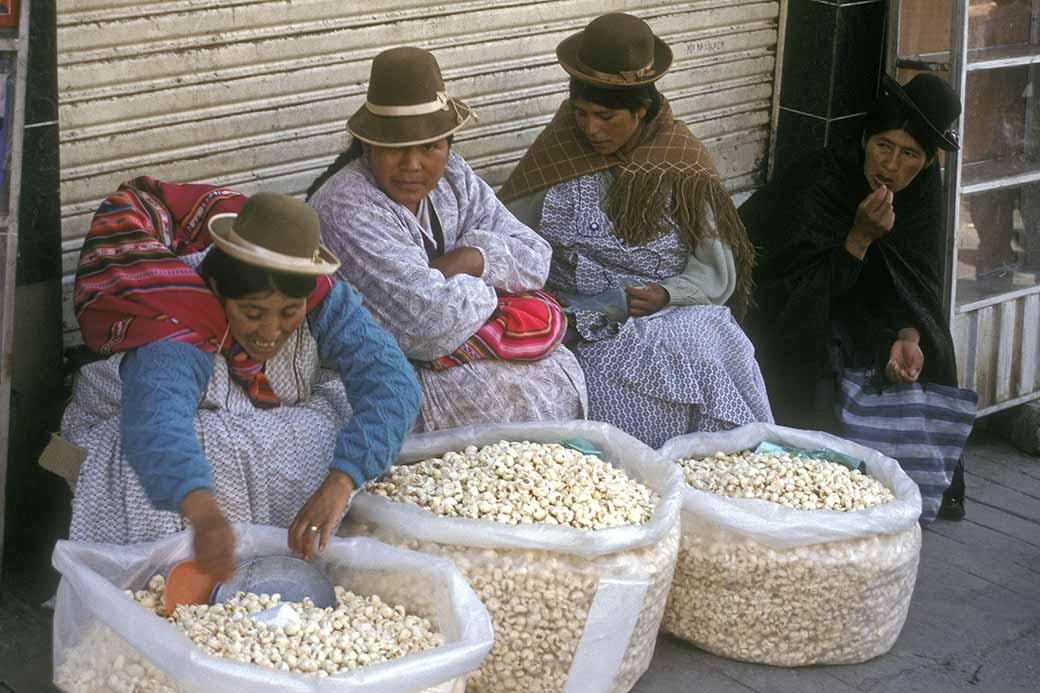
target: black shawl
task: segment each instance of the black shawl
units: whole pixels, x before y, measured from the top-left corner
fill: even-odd
[[[863,173],[862,148],[850,142],[816,151],[756,192],[738,211],[758,252],[753,306],[745,326],[755,346],[777,422],[806,426],[825,420],[833,400],[836,347],[843,356],[844,366],[884,365],[898,329],[915,326],[920,332],[925,363],[920,381],[956,385],[957,375],[953,345],[941,299],[945,237],[941,179],[937,163],[923,170],[908,187],[894,196],[895,225],[885,237],[873,243],[862,262],[845,250],[845,239],[853,223],[858,204],[871,192]],[[835,333],[846,343],[835,346]]]

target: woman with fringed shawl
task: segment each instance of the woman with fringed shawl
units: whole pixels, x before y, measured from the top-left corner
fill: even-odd
[[[248,199],[234,190],[207,185],[163,183],[143,176],[123,184],[101,204],[84,244],[76,275],[75,306],[85,344],[103,358],[80,369],[62,425],[63,436],[87,452],[75,489],[70,536],[72,540],[121,544],[155,540],[191,525],[195,558],[202,570],[219,580],[229,576],[235,564],[232,521],[289,527],[289,547],[310,558],[338,526],[354,490],[389,467],[417,413],[420,393],[410,366],[391,337],[374,323],[349,285],[330,279],[340,262],[321,244],[318,217],[300,200],[274,193],[259,193]]]
[[[557,56],[571,76],[570,96],[512,173],[499,195],[517,217],[537,230],[554,248],[547,289],[568,306],[573,330],[570,345],[586,373],[590,418],[609,422],[656,448],[672,436],[689,432],[723,430],[751,422],[773,420],[751,344],[730,312],[742,315],[749,297],[753,252],[735,210],[702,143],[677,119],[654,84],[671,65],[671,50],[642,20],[627,14],[607,14],[558,45]]]

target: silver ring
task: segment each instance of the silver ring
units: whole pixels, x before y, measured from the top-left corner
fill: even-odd
[[[315,525],[312,525],[307,529],[311,532],[317,532],[319,531],[319,527]]]

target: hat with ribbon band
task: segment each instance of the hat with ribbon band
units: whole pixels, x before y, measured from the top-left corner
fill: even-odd
[[[898,100],[923,126],[923,132],[931,137],[935,145],[947,151],[959,150],[959,144],[956,133],[951,126],[961,113],[962,108],[960,101],[950,85],[938,76],[927,73],[918,74],[905,85],[901,85],[887,73],[883,73],[882,80],[883,89]]]
[[[460,129],[473,115],[472,110],[460,100],[447,95],[438,62],[430,52],[416,47],[398,47],[381,52],[373,60],[366,101],[349,119],[347,128],[351,135],[364,142],[380,146],[399,147],[423,144],[440,140]]]
[[[246,264],[284,273],[307,275],[330,275],[339,268],[340,262],[332,252],[320,243],[320,223],[316,212],[306,203],[287,195],[270,192],[260,192],[249,198],[237,214],[227,213],[214,215],[209,222],[210,233],[216,246],[229,255]]]
[[[609,13],[595,19],[583,30],[564,39],[557,47],[557,57],[562,67],[576,79],[598,86],[612,88],[635,87],[654,82],[662,77],[670,68],[673,58],[671,49],[663,40],[654,35],[648,24],[640,18],[625,13]]]

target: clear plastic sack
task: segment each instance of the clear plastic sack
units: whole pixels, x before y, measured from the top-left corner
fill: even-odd
[[[682,481],[679,471],[639,441],[604,423],[576,421],[563,423],[533,423],[467,427],[408,437],[398,463],[408,463],[503,440],[554,443],[570,438],[583,438],[605,452],[601,457],[652,489],[661,497],[649,523],[592,531],[547,524],[506,525],[484,520],[440,517],[420,507],[362,492],[355,499],[343,532],[373,536],[383,541],[451,558],[488,607],[495,630],[495,646],[479,672],[470,679],[468,691],[493,693],[528,692],[602,693],[629,690],[649,666],[671,581],[679,536],[678,517]]]
[[[430,620],[446,640],[442,647],[323,678],[262,667],[209,655],[194,645],[180,629],[135,603],[124,594],[124,589],[142,589],[153,575],[167,572],[172,565],[191,556],[191,533],[184,532],[150,543],[128,545],[57,543],[52,562],[61,575],[54,618],[54,683],[67,692],[107,691],[229,693],[275,691],[318,693],[453,692],[467,673],[479,668],[493,641],[490,617],[474,592],[448,560],[437,560],[366,538],[330,539],[327,549],[314,560],[334,582],[360,594],[377,594],[386,602],[403,604],[409,611]],[[286,553],[286,529],[235,524],[237,560]]]
[[[917,574],[921,544],[919,491],[897,462],[865,447],[822,433],[758,423],[719,433],[684,435],[668,441],[659,452],[670,461],[753,449],[762,441],[803,448],[829,448],[864,461],[866,472],[895,493],[896,501],[855,512],[797,510],[759,499],[733,498],[685,487],[683,498],[682,539],[663,629],[710,652],[735,659],[782,666],[856,663],[881,655],[891,648],[904,625]]]

